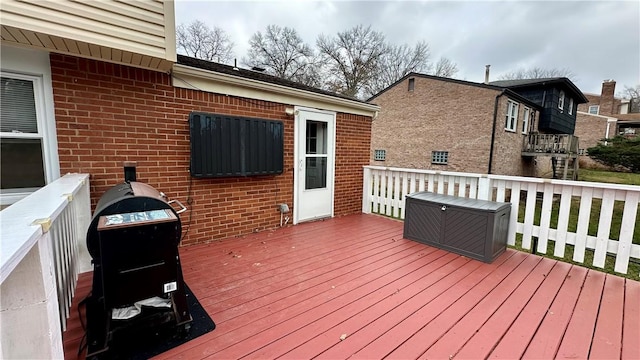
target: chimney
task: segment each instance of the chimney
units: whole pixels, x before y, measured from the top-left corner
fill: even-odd
[[[136,180],[136,171],[137,163],[134,161],[125,161],[123,164],[124,170],[124,174],[125,182],[135,182]]]
[[[615,80],[609,80],[604,80],[602,84],[601,96],[599,113],[603,115],[611,115],[615,113],[615,100],[614,96],[616,84]]]
[[[492,65],[486,65],[485,74],[485,78],[484,83],[487,84],[489,83],[490,70],[490,66]]]

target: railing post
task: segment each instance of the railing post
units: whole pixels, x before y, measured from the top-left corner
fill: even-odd
[[[371,169],[365,166],[363,170],[363,182],[362,205],[362,212],[366,214],[371,213],[371,202],[370,200],[372,188],[371,187]]]
[[[75,196],[75,198],[71,205],[75,207],[76,220],[76,240],[78,252],[77,267],[78,273],[84,273],[92,270],[91,260],[92,260],[86,245],[86,236],[89,225],[91,221],[91,210],[89,182],[85,181],[80,189]]]
[[[484,175],[478,179],[478,186],[477,199],[491,201],[492,199],[492,181],[488,176]]]
[[[0,308],[0,332],[2,340],[2,352],[0,357],[5,359],[20,358],[46,358],[53,359],[64,358],[57,296],[55,282],[51,233],[45,233],[1,285]]]

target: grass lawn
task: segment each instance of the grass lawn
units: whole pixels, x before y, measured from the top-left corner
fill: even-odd
[[[601,182],[634,185],[640,185],[640,174],[584,169],[580,169],[579,178],[582,181]],[[629,266],[628,275],[615,273],[613,269],[615,261],[615,256],[608,256],[605,264],[605,268],[601,269],[590,266],[593,260],[593,250],[587,250],[585,256],[585,263],[580,265],[623,276],[636,280],[640,280],[640,264],[632,261]],[[617,240],[619,237],[624,206],[624,203],[620,201],[615,201],[610,233],[610,239]],[[596,237],[598,229],[600,211],[602,200],[598,199],[593,199],[591,209],[591,213],[588,234]],[[573,197],[571,202],[568,231],[575,232],[577,228],[578,216],[580,204],[580,197]],[[559,213],[559,201],[554,201],[552,205],[551,223],[550,228],[557,228],[557,224]],[[534,224],[539,226],[542,200],[536,201],[536,208],[534,218]],[[575,263],[572,261],[573,253],[573,246],[567,245],[563,260],[570,263]],[[636,226],[634,230],[633,239],[633,244],[640,244],[640,226]],[[555,242],[549,240],[546,257],[554,258],[553,253]],[[524,210],[525,204],[521,201],[518,217],[519,222],[524,222]],[[518,240],[514,248],[527,252],[532,250],[522,249]],[[521,234],[518,234],[518,239],[521,239]],[[640,205],[637,213],[640,214]]]
[[[634,185],[640,185],[640,174],[636,173],[627,173],[607,171],[597,170],[583,169],[579,169],[579,181],[584,181],[597,182],[612,183]]]

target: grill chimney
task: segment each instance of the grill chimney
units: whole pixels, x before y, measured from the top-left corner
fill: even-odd
[[[135,182],[136,180],[136,171],[137,163],[134,161],[125,161],[123,165],[124,167],[124,174],[125,182]]]
[[[490,66],[492,65],[486,65],[485,74],[485,78],[484,83],[487,84],[489,83],[490,70]]]

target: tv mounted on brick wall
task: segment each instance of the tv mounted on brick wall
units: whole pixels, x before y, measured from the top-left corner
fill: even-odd
[[[283,173],[284,142],[283,137],[283,125],[282,121],[197,112],[191,112],[189,116],[190,140],[191,155],[190,160],[190,171],[192,176],[202,178],[219,177],[274,175]]]

